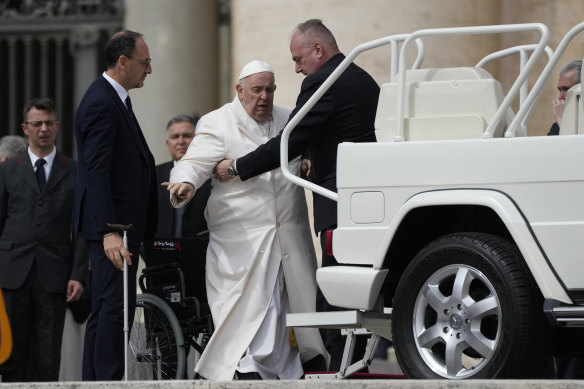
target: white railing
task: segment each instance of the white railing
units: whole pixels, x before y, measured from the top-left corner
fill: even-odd
[[[584,30],[584,21],[571,29],[562,39],[540,75],[526,99],[522,107],[520,107],[505,136],[513,137],[515,134],[510,131],[516,129],[520,126],[525,126],[533,112],[533,108],[539,101],[555,67],[564,53],[568,45],[577,34]]]
[[[486,134],[492,133],[494,128],[504,117],[512,101],[527,84],[527,78],[539,57],[545,52],[548,57],[548,63],[525,98],[525,88],[520,100],[520,108],[508,127],[504,137],[514,137],[520,128],[524,128],[541,96],[554,68],[571,40],[584,29],[584,21],[571,29],[563,38],[554,53],[547,45],[550,33],[545,25],[538,23],[432,29],[419,30],[411,34],[392,35],[362,44],[353,49],[307,102],[287,124],[282,133],[280,158],[282,171],[285,177],[294,183],[337,202],[337,194],[291,173],[288,168],[288,143],[291,132],[313,107],[322,96],[354,60],[361,53],[387,44],[391,44],[391,81],[398,79],[397,120],[397,133],[403,141],[404,121],[404,100],[406,84],[405,74],[407,50],[414,42],[418,48],[418,55],[412,69],[419,68],[424,56],[424,49],[421,38],[425,36],[443,36],[489,34],[533,31],[541,33],[538,44],[513,47],[490,55],[482,59],[476,66],[481,67],[495,58],[512,54],[519,50],[521,57],[520,72],[486,130]],[[399,42],[403,43],[398,55]],[[534,52],[528,59],[527,52]]]
[[[469,35],[535,31],[539,31],[541,35],[535,50],[521,71],[499,107],[485,131],[486,136],[493,134],[496,127],[503,119],[512,101],[516,97],[521,86],[526,80],[536,61],[543,52],[547,44],[549,37],[549,31],[547,27],[540,23],[530,23],[526,24],[519,24],[488,26],[463,27],[419,30],[411,34],[403,43],[400,54],[397,108],[397,117],[396,140],[403,140],[406,85],[405,63],[404,58],[410,45],[413,40],[426,36],[446,36]],[[515,135],[514,127],[510,127],[505,136],[511,131]]]
[[[474,66],[483,68],[493,61],[498,59],[517,54],[518,53],[520,57],[520,62],[519,71],[521,71],[525,66],[529,57],[528,53],[533,51],[537,48],[536,44],[525,45],[515,46],[492,53],[486,56]],[[520,92],[520,106],[522,106],[528,93],[528,84],[527,80],[521,85]],[[544,51],[547,56],[549,61],[554,52],[549,46],[545,46]]]
[[[392,78],[397,72],[394,64],[398,61],[393,61],[394,55],[398,57],[397,50],[399,43],[404,41],[408,38],[409,34],[400,34],[398,35],[392,35],[362,44],[353,49],[317,90],[306,103],[298,112],[287,124],[282,132],[280,154],[281,169],[285,177],[290,181],[300,186],[315,192],[332,200],[337,201],[337,194],[291,173],[288,168],[288,142],[290,133],[312,108],[322,96],[354,60],[357,56],[363,52],[389,44],[392,45],[392,53],[391,72]],[[420,40],[414,41],[418,47],[418,55],[412,67],[414,69],[418,67],[423,60],[424,51]]]

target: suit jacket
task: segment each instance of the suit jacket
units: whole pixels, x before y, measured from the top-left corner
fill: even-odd
[[[0,164],[0,284],[2,288],[17,289],[23,284],[30,271],[35,260],[40,280],[46,290],[55,293],[66,293],[67,283],[70,279],[86,283],[89,257],[81,255],[73,256],[74,250],[70,232],[73,198],[76,170],[76,162],[57,152],[44,191],[40,192],[29,155],[25,153]]]
[[[379,87],[370,75],[355,64],[351,64],[293,130],[289,139],[289,160],[305,153],[312,161],[312,179],[315,183],[332,191],[337,191],[336,180],[337,146],[342,142],[375,142],[374,122],[379,94]],[[280,134],[250,153],[237,159],[236,165],[240,178],[244,180],[280,166]],[[305,77],[294,109],[290,115],[290,119],[298,112],[345,57],[339,53],[328,61],[323,67],[313,74]],[[335,225],[337,221],[337,203],[316,193],[313,196],[314,218],[314,229],[318,232]]]
[[[170,172],[174,165],[173,160],[156,166],[156,174],[158,186],[158,226],[155,235],[157,237],[175,237],[174,233],[176,220],[176,210],[170,203],[168,190],[160,185],[163,182],[168,182],[170,177]],[[209,178],[201,188],[197,188],[194,196],[189,203],[185,206],[182,221],[182,237],[194,237],[199,233],[207,230],[207,225],[204,213],[211,190],[211,181]]]
[[[73,231],[82,233],[85,238],[93,240],[101,240],[104,233],[108,231],[106,223],[133,224],[134,230],[128,233],[128,243],[136,247],[145,239],[152,237],[156,228],[157,208],[157,197],[154,160],[134,114],[126,108],[113,87],[104,77],[100,76],[88,88],[77,109],[75,121],[75,131],[78,149],[78,171],[74,202]]]
[[[558,135],[559,135],[560,130],[560,126],[556,123],[558,122],[554,122],[551,127],[547,135],[549,136]]]

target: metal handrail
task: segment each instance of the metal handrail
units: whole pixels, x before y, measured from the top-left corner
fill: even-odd
[[[405,57],[408,48],[413,40],[426,36],[445,36],[486,34],[516,32],[535,31],[539,31],[541,35],[539,42],[532,55],[520,73],[493,117],[484,133],[484,137],[492,137],[495,127],[504,117],[512,101],[527,78],[537,60],[544,50],[549,38],[549,30],[543,23],[528,23],[526,24],[519,24],[488,26],[458,27],[453,28],[425,29],[414,32],[406,39],[402,46],[400,55],[397,108],[396,141],[403,141],[404,125],[405,98],[406,86]],[[505,135],[506,137],[509,133],[516,134],[513,126],[514,120]]]
[[[291,132],[313,107],[322,96],[354,60],[360,53],[385,45],[390,44],[395,45],[406,40],[410,34],[398,34],[388,36],[362,44],[353,49],[317,90],[309,99],[306,103],[288,123],[283,130],[281,137],[280,152],[280,162],[283,175],[290,181],[295,184],[310,190],[332,200],[337,201],[337,193],[317,185],[291,173],[288,167],[288,141]],[[419,40],[415,42],[418,47],[418,55],[412,69],[420,65],[423,59],[424,52],[422,42]],[[391,51],[397,53],[396,48]],[[392,63],[392,69],[394,69],[393,62]],[[402,65],[405,66],[405,60]]]
[[[584,30],[584,21],[571,29],[564,36],[543,70],[527,97],[523,106],[518,111],[510,126],[510,129],[506,134],[506,136],[514,136],[514,133],[510,133],[510,130],[514,130],[520,125],[524,126],[530,118],[533,111],[532,107],[536,105],[541,97],[546,86],[549,81],[553,70],[566,50],[567,46],[575,36]]]
[[[520,59],[520,65],[519,67],[520,71],[525,67],[528,57],[528,52],[534,51],[537,47],[537,44],[531,44],[527,45],[520,45],[497,51],[486,56],[477,63],[475,67],[483,68],[491,62],[495,60],[519,53]],[[526,78],[520,89],[520,106],[522,106],[528,93],[528,83]],[[544,51],[547,56],[549,61],[553,54],[553,50],[549,46],[545,46]]]

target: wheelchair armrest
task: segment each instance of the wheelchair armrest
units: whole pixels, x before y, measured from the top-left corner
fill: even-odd
[[[180,266],[178,262],[171,262],[173,263],[169,263],[152,266],[142,269],[142,273],[145,275],[161,271],[163,271],[179,267]]]
[[[158,265],[146,268],[142,270],[142,274],[139,278],[138,282],[142,293],[146,293],[148,289],[144,283],[144,280],[151,277],[164,274],[172,273],[176,273],[180,283],[181,302],[186,295],[185,290],[185,286],[184,275],[181,268],[180,269],[180,264],[176,262],[171,263]]]

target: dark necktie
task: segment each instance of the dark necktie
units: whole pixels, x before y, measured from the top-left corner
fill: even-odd
[[[43,191],[46,185],[46,181],[45,170],[43,166],[46,162],[44,159],[40,158],[35,163],[36,170],[35,171],[36,178],[41,192]]]
[[[126,106],[129,111],[132,112],[133,112],[130,96],[128,95],[125,101]]]

